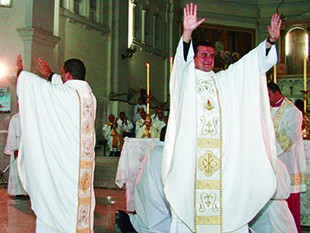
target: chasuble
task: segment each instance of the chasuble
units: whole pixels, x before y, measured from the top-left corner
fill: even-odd
[[[68,81],[63,84],[59,75],[54,75],[51,83],[31,73],[22,71],[18,79],[17,92],[19,100],[22,135],[22,141],[19,162],[21,180],[31,199],[31,207],[39,220],[48,226],[60,232],[93,232],[93,218],[95,203],[93,184],[95,160],[94,148],[95,142],[94,122],[95,118],[96,100],[89,85],[85,81],[75,80]]]
[[[166,134],[162,172],[165,194],[172,210],[191,232],[224,232],[235,231],[244,227],[270,199],[276,188],[276,179],[273,168],[276,155],[274,130],[270,113],[265,72],[276,63],[277,58],[274,45],[266,57],[265,41],[227,69],[216,74],[212,72],[204,72],[195,69],[193,60],[194,52],[191,45],[186,61],[184,59],[182,38],[175,54],[175,60],[170,82],[170,88],[171,104],[169,122]]]

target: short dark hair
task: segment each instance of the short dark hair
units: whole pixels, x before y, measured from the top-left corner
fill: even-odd
[[[201,46],[211,47],[214,48],[213,44],[208,41],[197,41],[199,42],[194,42],[193,45],[194,52],[195,56],[194,54],[195,58],[198,52],[198,47]]]
[[[280,94],[282,94],[280,89],[278,85],[277,84],[273,82],[269,82],[267,85],[268,89],[274,93],[277,91],[279,91]]]
[[[81,80],[85,80],[86,70],[86,68],[83,62],[80,60],[76,58],[74,58],[66,60],[63,67],[65,72],[69,72],[71,75],[73,79]]]

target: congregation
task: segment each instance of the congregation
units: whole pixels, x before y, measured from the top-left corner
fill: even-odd
[[[119,112],[117,119],[114,114],[109,114],[107,121],[103,126],[102,130],[104,139],[103,143],[107,145],[109,152],[109,156],[120,156],[121,151],[123,146],[125,137],[134,138],[159,138],[162,130],[167,125],[168,121],[168,115],[163,115],[165,114],[163,110],[157,106],[154,109],[153,113],[148,117],[146,110],[146,106],[142,98],[139,98],[137,104],[133,106],[132,113],[132,120],[129,120],[126,113],[123,111]]]

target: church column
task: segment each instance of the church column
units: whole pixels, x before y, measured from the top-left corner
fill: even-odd
[[[50,63],[54,63],[53,54],[53,49],[60,39],[60,38],[54,35],[54,14],[55,2],[48,0],[26,0],[26,10],[25,23],[24,27],[17,29],[22,40],[24,44],[24,50],[23,54],[24,62],[24,66],[25,70],[29,70],[33,72],[37,72],[36,68],[37,66],[37,58],[41,57],[45,59]],[[52,68],[55,64],[50,64]]]

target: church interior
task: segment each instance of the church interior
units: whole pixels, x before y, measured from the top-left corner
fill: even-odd
[[[73,57],[81,59],[86,65],[86,80],[90,85],[97,100],[96,121],[96,148],[95,191],[96,195],[95,232],[115,232],[114,219],[115,210],[126,209],[126,189],[115,184],[116,174],[120,157],[109,157],[109,152],[103,138],[102,126],[107,122],[109,114],[117,115],[123,110],[131,121],[132,109],[140,97],[145,97],[147,91],[150,90],[150,113],[153,113],[155,107],[160,106],[165,113],[169,112],[169,81],[176,49],[182,32],[183,7],[190,1],[180,0],[0,0],[0,163],[0,170],[5,172],[1,175],[0,186],[0,232],[21,233],[35,232],[35,216],[30,207],[30,201],[27,197],[17,198],[7,194],[7,183],[11,158],[3,153],[5,146],[11,117],[18,112],[18,102],[16,92],[17,79],[15,61],[18,54],[22,55],[25,70],[38,74],[37,60],[40,56],[47,61],[54,73],[60,73],[64,61]],[[215,71],[224,70],[268,37],[268,27],[272,15],[276,12],[282,17],[281,37],[276,45],[278,53],[278,63],[266,73],[267,80],[276,82],[282,90],[282,94],[294,102],[298,100],[303,102],[302,112],[309,114],[309,64],[310,4],[309,0],[196,0],[195,3],[199,6],[198,17],[207,19],[195,32],[192,40],[209,40],[215,47]],[[310,191],[306,192],[302,205],[303,211],[301,218],[302,232],[310,232]],[[310,147],[306,156],[309,188]]]

